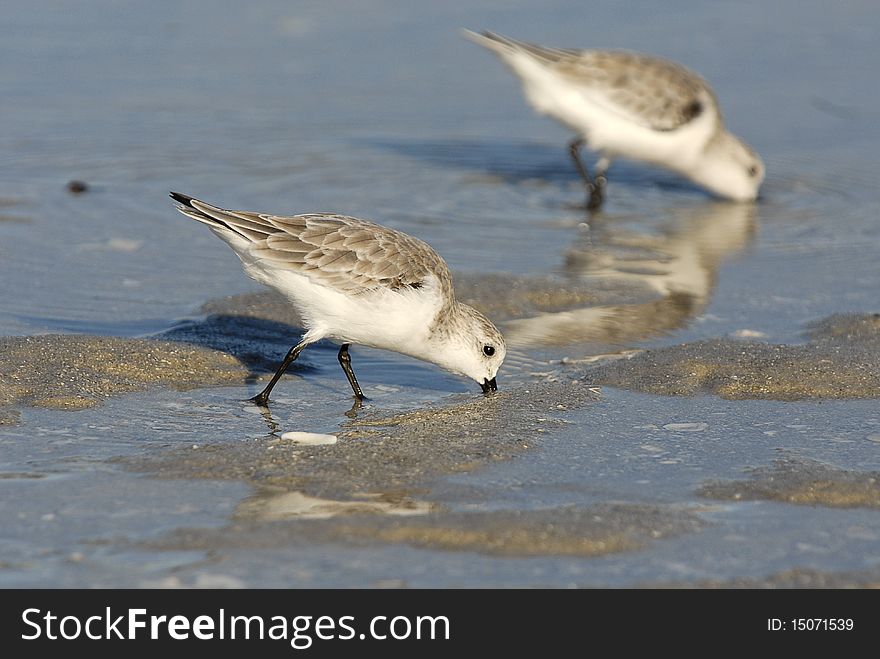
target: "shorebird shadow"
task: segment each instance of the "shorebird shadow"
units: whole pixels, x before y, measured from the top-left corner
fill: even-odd
[[[228,353],[240,361],[250,371],[246,379],[247,384],[253,384],[264,374],[274,372],[290,348],[300,340],[303,330],[290,324],[257,317],[227,314],[212,314],[201,320],[184,322],[157,336],[162,339],[210,348]],[[319,370],[304,360],[292,363],[287,372],[313,372]]]
[[[227,312],[211,314],[200,320],[184,322],[154,337],[159,339],[206,347],[228,353],[240,361],[249,371],[245,383],[253,386],[265,375],[274,373],[291,347],[300,341],[304,331],[293,324],[264,318]],[[452,385],[454,380],[425,375],[423,370],[435,368],[409,358],[395,359],[383,351],[359,351],[356,346],[353,352],[353,364],[357,372],[369,385],[414,386],[423,389],[456,392],[460,389]],[[289,366],[287,373],[330,373],[344,384],[345,379],[336,359],[338,344],[323,340],[310,345],[300,358]],[[273,296],[275,292],[266,291],[263,296]],[[358,411],[356,406],[349,411]]]
[[[581,181],[562,141],[558,145],[532,141],[500,141],[461,139],[439,140],[413,140],[388,138],[365,140],[367,146],[391,152],[442,167],[477,171],[500,178],[506,182],[514,184],[538,180],[559,185]],[[609,170],[609,180],[636,187],[654,187],[662,189],[706,193],[690,182],[664,170],[626,161],[615,161]],[[588,154],[585,161],[589,164],[592,159]]]

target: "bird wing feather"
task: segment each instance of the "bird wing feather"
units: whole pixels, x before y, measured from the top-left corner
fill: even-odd
[[[228,211],[194,199],[190,201],[192,207],[209,218],[241,235],[252,243],[251,254],[274,265],[306,276],[318,283],[351,295],[356,295],[379,289],[421,288],[435,283],[440,284],[440,290],[451,291],[451,276],[444,260],[423,241],[398,231],[364,220],[343,215],[319,213],[285,216],[243,211]]]

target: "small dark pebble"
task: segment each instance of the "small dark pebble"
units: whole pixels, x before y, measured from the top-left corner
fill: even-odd
[[[73,180],[67,183],[67,189],[70,193],[75,194],[80,194],[85,192],[89,189],[88,184],[84,182],[79,180]]]

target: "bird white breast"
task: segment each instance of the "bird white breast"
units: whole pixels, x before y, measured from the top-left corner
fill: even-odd
[[[237,250],[245,270],[252,278],[277,290],[290,300],[300,316],[307,330],[306,339],[315,340],[326,338],[348,343],[395,351],[422,359],[426,358],[427,340],[431,327],[442,305],[442,298],[437,292],[439,281],[434,286],[429,283],[419,289],[405,288],[394,290],[384,288],[353,295],[316,283],[307,276],[276,266],[271,262],[251,257],[249,252],[242,253]]]

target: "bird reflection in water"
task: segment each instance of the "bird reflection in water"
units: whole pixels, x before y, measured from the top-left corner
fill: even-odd
[[[654,232],[636,231],[621,226],[627,218],[604,215],[591,217],[589,229],[567,253],[563,267],[565,273],[583,283],[599,287],[604,282],[627,291],[627,297],[645,301],[585,307],[509,321],[503,328],[508,344],[519,347],[560,346],[585,343],[603,346],[618,346],[670,332],[685,326],[708,306],[721,263],[748,246],[755,234],[756,208],[754,204],[708,202],[699,206],[672,209],[663,229]]]

